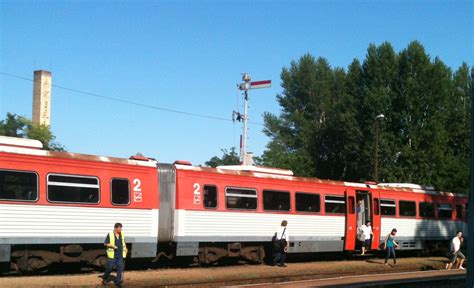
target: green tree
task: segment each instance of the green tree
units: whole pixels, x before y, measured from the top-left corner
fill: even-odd
[[[37,125],[27,118],[10,113],[7,113],[6,119],[0,121],[0,135],[14,137],[25,138],[38,140],[43,143],[44,148],[48,150],[59,151],[65,151],[65,147],[55,141],[55,137],[51,130],[49,126],[43,125]]]
[[[214,168],[218,166],[229,165],[238,165],[240,162],[239,156],[237,152],[235,147],[230,147],[230,151],[226,149],[221,149],[221,151],[223,155],[221,157],[215,156],[210,159],[210,160],[205,162],[205,165]]]
[[[283,68],[281,75],[283,92],[276,96],[282,110],[280,115],[264,114],[265,124],[264,133],[271,139],[260,159],[263,165],[294,170],[296,175],[352,181],[373,180],[373,171],[376,115],[384,114],[386,119],[380,122],[379,151],[380,180],[386,182],[409,182],[433,186],[439,190],[465,192],[468,186],[468,172],[470,117],[474,69],[465,64],[454,72],[438,58],[431,59],[420,42],[414,41],[399,53],[395,52],[391,44],[370,45],[362,63],[356,59],[345,69],[331,67],[327,60],[307,54],[290,64],[290,68]]]

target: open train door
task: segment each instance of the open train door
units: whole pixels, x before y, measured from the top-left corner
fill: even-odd
[[[380,202],[379,191],[377,190],[372,190],[372,197],[373,201],[372,202],[373,206],[372,209],[373,213],[372,218],[372,227],[374,236],[372,239],[371,247],[374,251],[375,250],[379,249],[380,245],[381,231],[381,223],[380,206]]]
[[[354,251],[356,242],[357,230],[356,220],[355,207],[355,190],[352,188],[347,188],[345,192],[346,204],[346,222],[345,233],[344,250],[349,251]]]

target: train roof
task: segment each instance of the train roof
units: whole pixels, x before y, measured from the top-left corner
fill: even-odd
[[[113,157],[92,155],[67,152],[63,152],[43,150],[43,146],[41,142],[37,140],[26,139],[13,137],[0,136],[0,152],[5,152],[25,155],[44,156],[65,159],[89,161],[116,164],[152,167],[157,167],[157,161],[153,159],[139,156],[132,156],[130,159]]]
[[[345,186],[359,188],[364,188],[377,189],[391,191],[397,191],[417,193],[442,196],[461,197],[467,197],[467,195],[456,193],[435,191],[433,187],[409,183],[362,183],[342,181],[330,180],[315,178],[294,176],[292,171],[283,169],[254,166],[233,165],[227,166],[219,166],[215,168],[196,166],[189,164],[180,164],[184,161],[174,162],[176,169],[220,174],[246,176],[260,178],[285,180],[334,185]]]

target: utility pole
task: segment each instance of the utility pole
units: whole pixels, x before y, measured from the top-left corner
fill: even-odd
[[[237,120],[243,121],[243,135],[241,135],[240,148],[240,161],[241,165],[252,165],[247,156],[247,151],[248,129],[248,118],[249,120],[248,113],[248,91],[252,89],[256,89],[267,88],[271,87],[271,80],[255,81],[252,82],[249,73],[243,73],[242,80],[243,82],[238,85],[239,90],[243,91],[244,99],[244,115],[240,115],[238,112],[233,114],[238,114]]]
[[[375,129],[375,139],[374,158],[374,181],[377,182],[379,181],[379,176],[378,157],[378,148],[380,124],[381,120],[384,119],[385,116],[382,114],[380,114],[376,116]]]
[[[471,125],[470,148],[471,153],[470,160],[470,181],[469,198],[468,211],[466,211],[468,214],[468,229],[467,242],[468,253],[467,257],[468,263],[466,276],[466,287],[474,287],[474,170],[474,157],[473,153],[474,149],[474,105],[471,105]],[[474,101],[474,98],[471,98],[471,102]]]

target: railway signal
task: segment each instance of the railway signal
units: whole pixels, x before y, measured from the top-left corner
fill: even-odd
[[[243,121],[243,135],[241,135],[240,148],[240,165],[251,165],[252,163],[247,154],[248,125],[248,91],[254,89],[271,88],[271,80],[255,81],[251,81],[251,76],[247,73],[243,73],[242,80],[243,82],[238,85],[239,90],[243,91],[244,99],[244,114],[239,113],[234,111],[233,118],[239,121]]]

